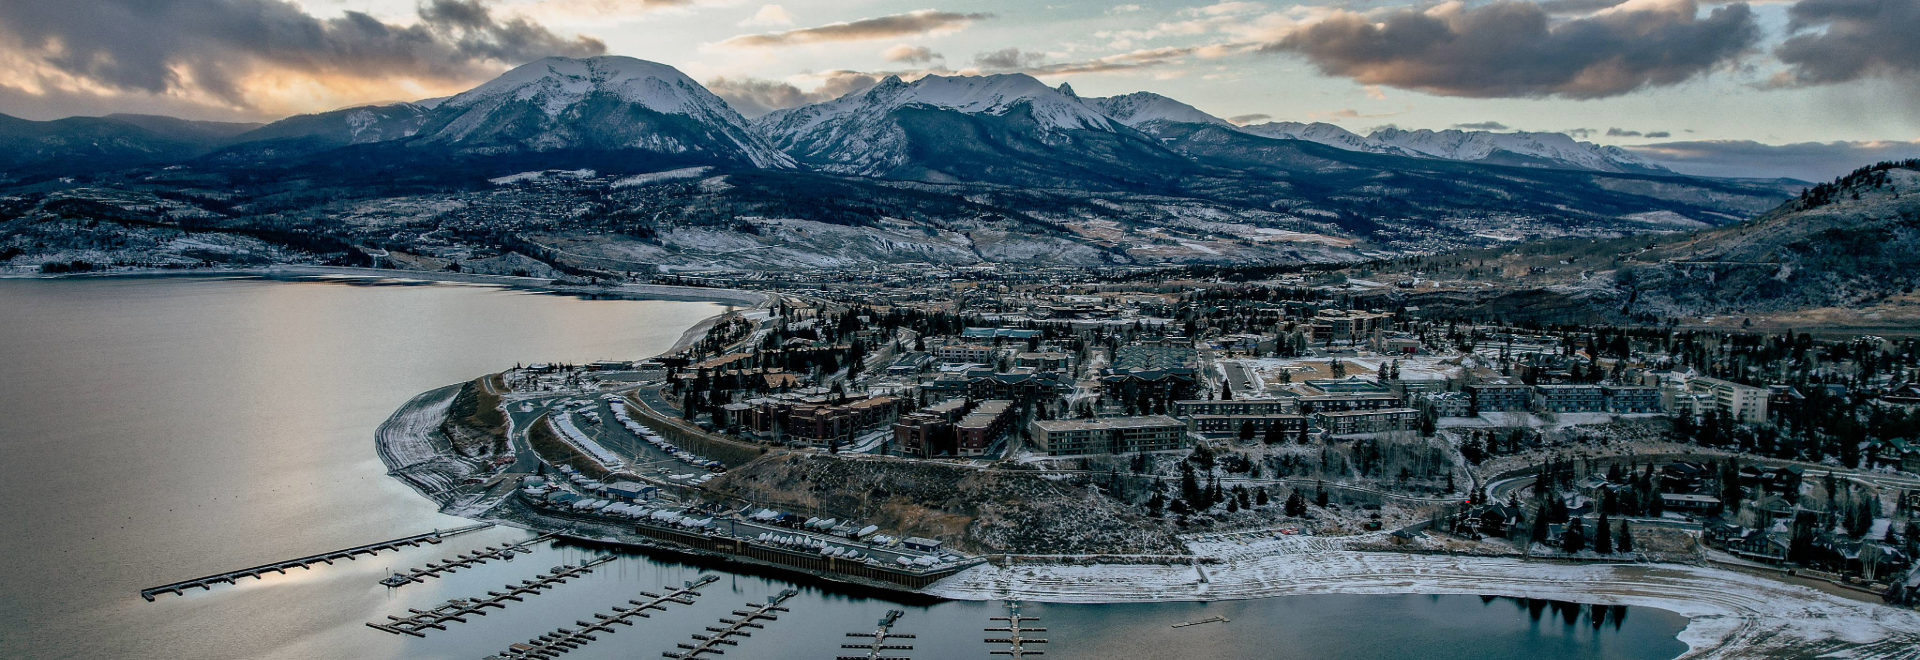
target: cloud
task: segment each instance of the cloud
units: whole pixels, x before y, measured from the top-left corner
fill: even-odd
[[[745,26],[784,26],[794,24],[796,17],[789,11],[779,5],[769,4],[763,6],[752,16],[738,24]]]
[[[1871,77],[1920,79],[1920,3],[1912,0],[1802,0],[1788,8],[1790,36],[1774,50],[1774,54],[1789,67],[1774,83],[1786,86],[1824,85]]]
[[[715,78],[704,83],[708,89],[731,105],[736,111],[749,118],[755,118],[776,110],[791,108],[827,101],[852,93],[866,90],[879,82],[882,77],[877,74],[847,71],[834,71],[824,75],[823,83],[813,91],[803,91],[789,82],[750,78]]]
[[[500,18],[477,0],[430,0],[417,7],[417,21],[409,25],[385,23],[365,13],[349,11],[336,18],[318,18],[286,0],[95,0],[88,2],[0,2],[0,87],[12,96],[68,99],[68,113],[142,105],[131,98],[162,97],[170,104],[225,116],[264,116],[276,111],[307,110],[376,98],[407,98],[409,94],[453,91],[496,74],[505,68],[550,55],[594,56],[605,52],[604,43],[587,37],[564,37],[524,18]]]
[[[1423,10],[1403,9],[1366,14],[1340,10],[1264,46],[1263,51],[1299,54],[1326,75],[1446,96],[1485,98],[1530,97],[1600,98],[1624,94],[1648,87],[1675,85],[1734,62],[1754,47],[1761,35],[1752,11],[1745,3],[1718,7],[1702,16],[1694,0],[1638,0],[1589,16],[1555,22],[1540,5],[1510,0],[1470,7],[1456,0]]]
[[[1107,10],[1108,14],[1116,15],[1141,11],[1144,8],[1138,4],[1122,4],[1113,6]]]
[[[1658,139],[1671,137],[1671,133],[1667,131],[1655,131],[1645,132],[1634,130],[1629,130],[1618,128],[1610,128],[1604,133],[1608,137],[1618,137],[1649,138]]]
[[[1541,9],[1550,14],[1585,14],[1590,13],[1624,4],[1628,0],[1549,0],[1538,3]]]
[[[924,46],[914,47],[903,45],[895,45],[882,53],[883,58],[890,62],[916,64],[925,64],[937,59],[944,60],[944,56]]]
[[[736,36],[720,42],[722,46],[739,47],[772,47],[819,43],[884,39],[934,33],[944,33],[963,29],[977,21],[993,18],[993,14],[947,12],[928,9],[905,13],[770,33]]]
[[[1452,126],[1456,129],[1479,131],[1502,131],[1509,130],[1510,127],[1498,121],[1485,121],[1479,122],[1456,124]]]
[[[1197,54],[1201,47],[1166,47],[1138,50],[1090,59],[1060,62],[1047,62],[1048,56],[1043,53],[1025,52],[1018,48],[1009,48],[975,54],[974,65],[985,71],[1000,73],[1024,73],[1038,77],[1110,72],[1156,68],[1181,62],[1188,56]]]
[[[1246,125],[1258,122],[1270,121],[1273,117],[1271,115],[1262,113],[1253,113],[1251,114],[1239,115],[1228,118],[1228,121],[1236,125]]]
[[[1725,140],[1721,141],[1683,141],[1623,147],[1632,152],[1685,174],[1726,177],[1786,177],[1815,182],[1830,180],[1859,167],[1882,161],[1920,157],[1920,141],[1862,141],[1810,142],[1780,145],[1770,145],[1748,140]]]
[[[1597,133],[1596,129],[1584,128],[1574,128],[1561,131],[1563,133],[1575,138],[1584,139],[1592,136]]]

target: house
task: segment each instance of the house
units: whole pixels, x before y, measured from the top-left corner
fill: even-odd
[[[1098,453],[1120,453],[1174,449],[1184,446],[1188,425],[1165,415],[1147,416],[1102,418],[1079,420],[1037,420],[1031,423],[1030,432],[1038,450],[1052,456]]]

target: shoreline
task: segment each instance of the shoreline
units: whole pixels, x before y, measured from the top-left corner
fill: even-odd
[[[51,274],[27,273],[0,274],[0,280],[44,280],[106,278],[140,279],[144,278],[201,277],[211,278],[232,277],[343,279],[377,279],[491,286],[521,290],[574,295],[610,297],[619,299],[706,302],[752,308],[771,305],[774,294],[758,291],[648,284],[625,284],[609,286],[566,285],[557,280],[544,278],[336,266],[277,264],[263,267],[191,269],[134,269],[115,271]]]

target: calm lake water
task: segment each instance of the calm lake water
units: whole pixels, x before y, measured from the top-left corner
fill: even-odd
[[[472,286],[290,282],[245,278],[0,280],[0,658],[380,659],[481,657],[699,573],[703,567],[630,555],[539,596],[415,640],[365,628],[365,622],[483,592],[598,553],[565,545],[392,591],[375,582],[386,573],[529,535],[500,528],[411,549],[149,603],[136,594],[143,587],[463,524],[388,476],[372,449],[372,432],[394,409],[419,392],[525,362],[639,358],[662,352],[688,327],[724,308],[708,303],[598,301]],[[1052,658],[1673,658],[1685,649],[1674,637],[1686,620],[1643,607],[1597,627],[1578,615],[1571,624],[1552,608],[1465,596],[1304,596],[1210,604],[1028,605],[1023,612],[1042,617]],[[786,587],[802,589],[790,612],[723,656],[751,660],[835,657],[846,633],[867,628],[889,608],[906,610],[898,630],[917,634],[913,659],[988,658],[981,630],[1001,606],[983,603],[896,603],[862,592],[750,574],[725,574],[694,606],[676,606],[566,656],[580,659],[655,658],[734,609]],[[1215,615],[1233,621],[1174,630],[1169,625]]]

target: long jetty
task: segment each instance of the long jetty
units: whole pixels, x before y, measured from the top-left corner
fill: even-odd
[[[1016,659],[1031,656],[1044,655],[1042,651],[1025,649],[1023,645],[1047,643],[1047,639],[1023,637],[1022,633],[1045,632],[1046,628],[1022,627],[1022,621],[1039,621],[1038,617],[1022,617],[1019,611],[1019,604],[1016,600],[1007,602],[1009,617],[990,617],[991,620],[1007,621],[1007,627],[999,628],[985,628],[986,632],[1008,632],[1008,637],[986,638],[985,642],[992,644],[1007,644],[1010,648],[990,650],[991,655],[1006,655]]]
[[[748,610],[735,610],[731,613],[738,619],[720,619],[721,626],[712,626],[705,628],[710,634],[695,634],[691,637],[699,643],[681,643],[676,646],[684,650],[680,652],[663,652],[663,657],[691,660],[704,653],[719,655],[725,652],[715,647],[722,645],[733,646],[739,644],[732,637],[751,637],[745,628],[765,628],[755,620],[777,620],[777,616],[771,613],[790,611],[780,605],[798,593],[792,589],[786,589],[773,596],[768,596],[766,604],[747,603]]]
[[[720,580],[717,575],[707,575],[693,581],[685,582],[683,588],[662,595],[641,591],[650,601],[629,600],[627,606],[612,607],[613,614],[598,613],[594,615],[594,621],[576,621],[577,629],[561,628],[523,643],[515,643],[504,653],[490,656],[485,660],[520,660],[527,659],[550,660],[598,639],[597,634],[615,632],[614,624],[633,626],[632,618],[649,618],[648,610],[665,610],[668,603],[691,605],[700,594],[696,589]]]
[[[561,565],[531,580],[524,580],[518,585],[506,585],[506,591],[488,591],[485,598],[451,599],[445,604],[428,610],[408,609],[412,614],[406,617],[389,615],[386,623],[368,622],[367,626],[386,632],[424,637],[427,630],[445,630],[448,622],[465,623],[468,616],[479,615],[484,616],[487,608],[504,609],[507,602],[520,602],[527,596],[536,595],[565,582],[570,578],[590,573],[593,567],[613,561],[617,558],[609,555],[590,560],[579,565]]]
[[[531,552],[531,546],[557,537],[561,532],[546,532],[529,540],[498,546],[489,546],[477,552],[458,554],[452,559],[429,563],[422,567],[411,569],[407,572],[391,574],[380,582],[389,587],[398,587],[413,583],[423,583],[426,578],[433,578],[497,559],[511,560],[515,554]]]
[[[314,564],[332,565],[336,559],[355,560],[359,554],[371,556],[383,551],[429,544],[437,544],[449,537],[493,527],[491,522],[443,530],[308,556],[164,585],[141,590],[140,596],[152,603],[157,595],[167,593],[183,595],[186,589],[197,588],[210,591],[214,584],[234,584],[237,579],[245,577],[260,579],[267,573],[285,574],[288,569],[295,568],[311,569]]]
[[[843,644],[842,649],[856,649],[866,651],[865,655],[839,655],[836,660],[910,660],[906,657],[881,655],[886,651],[909,651],[913,649],[913,645],[903,644],[888,644],[889,640],[898,639],[914,639],[916,635],[892,632],[892,627],[905,613],[899,610],[889,610],[885,616],[879,619],[876,630],[872,632],[848,632],[847,637],[871,638],[871,641],[857,644]]]

